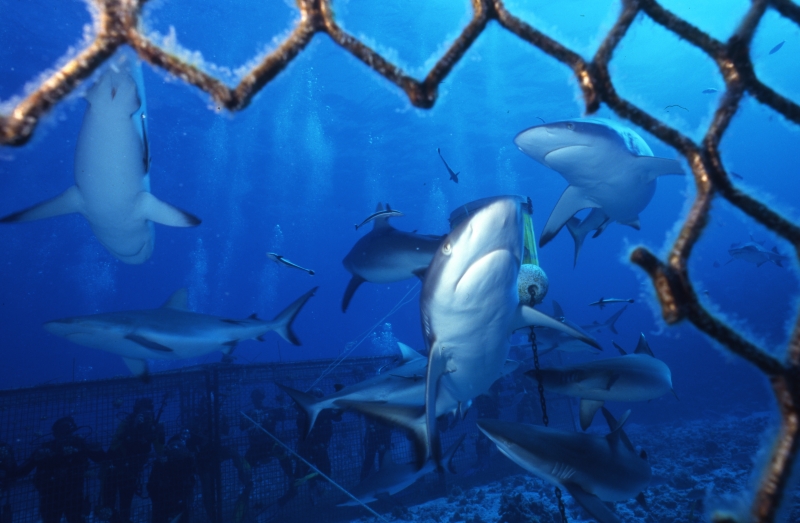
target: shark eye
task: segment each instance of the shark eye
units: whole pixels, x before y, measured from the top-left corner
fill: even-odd
[[[568,130],[573,130],[574,128],[574,124],[570,122],[566,124],[567,131]]]
[[[446,242],[442,247],[442,250],[443,254],[448,255],[450,255],[452,251],[452,250],[450,242]]]

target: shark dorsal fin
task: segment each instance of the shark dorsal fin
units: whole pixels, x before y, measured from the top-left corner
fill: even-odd
[[[174,292],[170,297],[160,308],[165,308],[179,310],[188,310],[188,292],[186,288],[181,288]]]
[[[601,410],[609,426],[610,431],[606,438],[612,444],[617,444],[620,440],[631,452],[635,452],[635,450],[629,439],[623,430],[624,423],[626,423],[631,412],[630,410],[625,411],[618,422],[604,406]]]
[[[407,345],[403,343],[398,341],[398,347],[401,353],[402,357],[402,362],[407,363],[411,361],[425,358],[422,355]]]
[[[633,354],[645,354],[654,357],[654,355],[643,333],[640,333],[640,337],[636,348]]]
[[[612,341],[613,346],[619,351],[622,356],[627,355],[627,352],[619,345],[614,341]]]

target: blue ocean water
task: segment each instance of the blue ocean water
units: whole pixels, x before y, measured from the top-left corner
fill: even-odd
[[[236,363],[330,359],[364,338],[352,356],[389,355],[396,339],[424,352],[417,298],[387,316],[400,301],[418,292],[418,281],[362,285],[345,315],[339,306],[350,276],[340,262],[365,231],[352,228],[384,201],[406,214],[391,221],[397,229],[445,235],[449,213],[460,204],[495,194],[523,194],[532,198],[537,235],[566,185],[565,179],[522,154],[511,141],[518,132],[533,125],[582,116],[583,102],[571,70],[492,22],[439,88],[439,99],[431,110],[415,109],[401,91],[321,34],[240,113],[220,111],[205,93],[144,64],[153,194],[203,219],[198,228],[184,229],[156,226],[155,252],[144,265],[125,265],[106,251],[79,214],[0,227],[0,328],[3,357],[1,389],[129,375],[119,356],[74,344],[42,330],[42,323],[62,317],[158,307],[178,288],[187,287],[191,310],[230,318],[271,317],[314,285],[320,289],[294,323],[303,346],[292,346],[270,333],[264,342],[244,341],[235,350]],[[633,246],[644,245],[664,256],[694,193],[693,177],[661,177],[655,196],[641,216],[641,231],[613,223],[599,238],[587,240],[573,269],[573,242],[565,230],[538,253],[551,290],[541,309],[549,313],[554,298],[579,325],[605,320],[612,312],[587,306],[601,297],[635,298],[617,324],[619,335],[598,335],[609,356],[613,341],[630,348],[644,332],[657,356],[670,366],[677,395],[633,406],[636,423],[681,422],[727,413],[775,411],[768,382],[753,367],[721,349],[687,323],[665,326],[649,279],[627,259]],[[689,270],[704,303],[780,357],[796,317],[798,285],[796,260],[783,267],[729,261],[729,244],[756,240],[791,257],[791,246],[721,199],[716,199],[711,220],[690,261]],[[717,68],[708,56],[641,15],[615,52],[610,71],[619,94],[699,142],[725,89]],[[230,0],[224,3],[162,0],[146,4],[143,25],[155,41],[193,51],[194,60],[233,85],[242,67],[275,46],[299,15],[291,1]],[[420,79],[470,19],[470,2],[337,0],[333,5],[344,28]],[[85,3],[0,0],[0,99],[4,113],[39,77],[81,44],[92,23]],[[726,168],[742,176],[734,183],[796,220],[800,186],[796,157],[800,141],[798,127],[747,95],[721,145]],[[55,196],[72,184],[75,145],[86,104],[78,92],[54,107],[26,146],[0,148],[0,216]],[[508,2],[506,8],[587,58],[592,55],[618,14],[619,2]],[[757,75],[767,84],[794,101],[800,100],[800,28],[771,11],[764,18],[751,49]],[[745,1],[664,1],[662,5],[720,39],[727,39],[750,5]],[[677,152],[603,107],[597,114],[635,128],[658,157],[678,158]],[[272,251],[316,272],[314,276],[275,265],[265,257]],[[199,359],[153,365],[155,371],[220,360],[218,352]],[[451,183],[435,149],[460,173],[459,184]],[[785,40],[779,52],[768,51]]]

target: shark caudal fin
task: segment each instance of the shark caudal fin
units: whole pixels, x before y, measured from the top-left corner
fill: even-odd
[[[83,204],[83,199],[77,186],[73,185],[60,195],[25,209],[0,218],[0,223],[13,223],[30,221],[48,218],[73,213],[82,212]]]
[[[292,325],[297,315],[305,304],[317,291],[318,287],[315,287],[297,299],[276,316],[269,324],[269,330],[273,330],[287,341],[297,346],[302,344],[292,329]]]
[[[137,197],[136,208],[141,217],[152,222],[173,227],[193,227],[197,226],[202,222],[199,218],[189,213],[162,201],[148,192],[143,191],[139,193]]]
[[[311,394],[294,389],[276,382],[276,384],[279,388],[293,399],[297,405],[303,409],[307,416],[307,422],[301,434],[304,440],[311,431],[320,412],[325,409],[321,408],[321,403],[316,397]]]
[[[615,323],[626,309],[628,305],[625,305],[618,311],[610,317],[604,324],[604,325],[615,334],[619,334],[615,327]]]

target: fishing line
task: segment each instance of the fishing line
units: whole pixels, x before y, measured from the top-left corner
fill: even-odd
[[[406,304],[411,302],[416,296],[421,282],[417,281],[388,313],[361,335],[356,337],[357,343],[352,341],[345,345],[345,351],[331,363],[328,366],[314,382],[307,388],[306,393],[313,388],[323,379],[332,372],[359,346],[388,318],[395,313]]]
[[[274,435],[261,425],[257,423],[242,411],[240,413],[243,417],[251,422],[257,428],[266,434],[286,450],[304,463],[322,477],[337,488],[342,492],[362,506],[376,517],[385,522],[389,523],[389,521],[369,507],[340,485],[331,478],[323,473],[315,466],[298,454]]]

